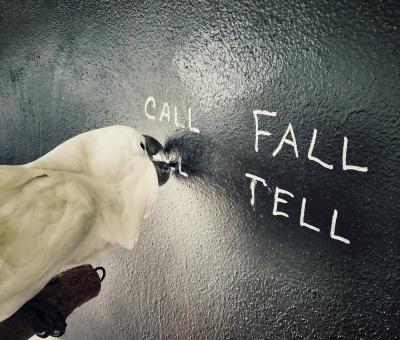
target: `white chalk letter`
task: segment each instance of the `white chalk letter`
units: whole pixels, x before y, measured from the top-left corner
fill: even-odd
[[[342,156],[342,160],[343,170],[352,170],[362,172],[367,172],[369,168],[365,167],[361,167],[352,165],[347,165],[347,151],[348,141],[347,137],[344,137],[343,150]]]
[[[184,128],[186,127],[182,124],[178,122],[178,117],[177,106],[174,106],[174,122],[175,126],[180,128]]]
[[[188,110],[188,120],[189,130],[196,133],[200,133],[200,130],[194,127],[192,127],[192,122],[191,107],[189,107]]]
[[[335,235],[336,222],[338,213],[336,209],[334,209],[331,226],[330,235],[331,238],[343,242],[347,244],[350,244],[350,241],[347,239],[340,236]]]
[[[288,214],[287,214],[283,212],[277,211],[278,202],[285,203],[287,203],[287,201],[281,198],[279,198],[279,193],[285,194],[291,196],[293,199],[294,195],[293,194],[285,190],[281,189],[278,187],[276,187],[274,198],[273,215],[280,215],[285,217],[289,217]]]
[[[152,103],[152,106],[154,110],[155,108],[155,101],[154,97],[150,96],[151,97],[148,97],[145,103],[145,108],[144,106],[145,113],[147,118],[151,120],[155,120],[156,117],[152,115],[149,114],[147,109],[150,102]]]
[[[283,143],[286,143],[293,146],[295,153],[297,159],[298,157],[298,152],[297,145],[293,129],[291,123],[289,123],[288,127],[278,146],[274,152],[273,153],[274,158],[281,149],[283,145]],[[286,139],[286,138],[289,133],[291,134],[292,140]]]
[[[259,136],[261,135],[265,136],[269,136],[272,134],[271,133],[267,131],[259,130],[258,115],[270,116],[274,117],[278,114],[276,112],[272,112],[260,110],[254,110],[253,113],[255,121],[255,128],[256,126],[255,132],[256,130],[255,137],[255,151],[258,152],[258,146]]]
[[[163,118],[166,117],[169,123],[170,119],[170,110],[169,106],[167,102],[164,102],[162,112],[159,118],[159,121],[162,121]]]
[[[255,203],[255,189],[257,182],[261,182],[262,183],[264,187],[268,187],[265,180],[264,179],[254,175],[247,173],[244,175],[249,178],[251,178],[250,188],[251,192],[251,200],[250,202],[253,207]]]
[[[186,177],[188,177],[188,174],[186,172],[182,171],[182,160],[180,156],[178,158],[178,173],[183,176]]]
[[[317,130],[315,129],[314,128],[313,133],[312,139],[308,153],[308,159],[312,160],[318,163],[324,167],[331,170],[333,169],[333,165],[330,165],[324,162],[312,155],[316,139],[317,134]]]
[[[303,226],[313,230],[317,232],[320,232],[320,229],[316,227],[304,222],[304,215],[306,202],[306,198],[303,198],[302,201],[301,209],[300,220],[300,226]]]

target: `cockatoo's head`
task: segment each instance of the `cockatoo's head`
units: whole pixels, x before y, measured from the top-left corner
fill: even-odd
[[[124,126],[111,126],[106,128],[95,130],[101,132],[101,134],[93,133],[92,138],[85,141],[87,150],[89,149],[98,171],[101,163],[105,171],[109,171],[107,165],[110,165],[110,171],[114,171],[112,165],[119,166],[124,173],[131,171],[130,168],[123,169],[126,166],[132,166],[132,170],[136,173],[140,174],[141,170],[147,168],[150,160],[156,170],[159,187],[168,181],[170,174],[170,170],[164,149],[160,142],[150,136],[142,135],[136,130],[130,127]]]
[[[152,163],[156,171],[159,186],[164,184],[169,180],[170,170],[166,154],[162,145],[154,138],[146,135],[142,135],[132,127],[116,125],[90,131],[76,136],[68,140],[51,151],[48,154],[29,164],[37,167],[62,170],[88,173],[105,180],[115,180],[128,174],[140,177],[148,169],[152,168]]]

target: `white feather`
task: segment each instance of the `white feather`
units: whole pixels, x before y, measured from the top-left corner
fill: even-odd
[[[139,146],[146,141],[136,130],[123,126],[112,126],[87,132],[70,139],[36,161],[20,166],[0,166],[0,322],[10,316],[27,301],[39,292],[54,275],[67,268],[84,263],[117,246],[132,248],[138,239],[140,222],[148,215],[154,204],[158,193],[157,174],[145,151]]]

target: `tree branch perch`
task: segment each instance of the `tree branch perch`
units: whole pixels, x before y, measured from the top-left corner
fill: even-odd
[[[56,309],[62,316],[64,320],[77,308],[98,295],[101,288],[101,282],[104,278],[105,272],[103,268],[98,268],[94,269],[91,265],[83,265],[64,271],[53,278],[35,297],[30,300],[9,318],[0,323],[0,339],[9,340],[24,340],[28,339],[37,333],[33,325],[33,316],[26,307],[35,302],[40,301],[47,303]],[[101,279],[96,270],[100,270],[104,273]]]

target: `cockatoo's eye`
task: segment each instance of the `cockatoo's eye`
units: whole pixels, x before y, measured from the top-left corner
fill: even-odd
[[[140,146],[143,150],[145,150],[145,147],[143,143],[141,141]]]

